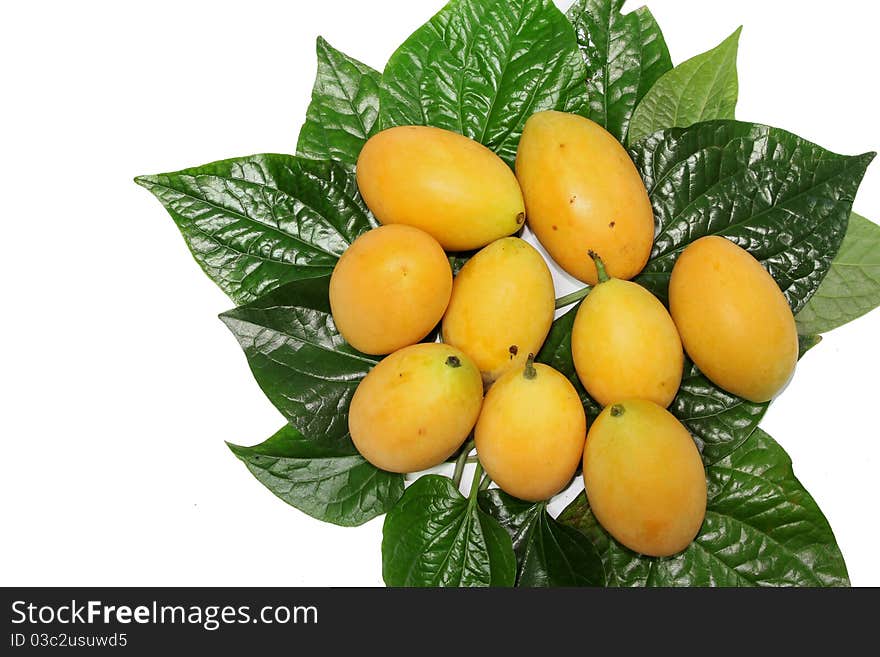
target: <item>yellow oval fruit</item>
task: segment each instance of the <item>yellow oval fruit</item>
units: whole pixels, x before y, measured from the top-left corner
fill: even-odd
[[[392,354],[377,364],[357,387],[349,409],[349,429],[354,444],[363,457],[380,469],[403,473],[420,471],[442,463],[461,446],[476,423],[483,399],[483,390],[479,371],[466,355],[447,344],[426,343],[407,347]]]
[[[670,309],[686,351],[699,369],[715,384],[736,395],[757,403],[769,401],[783,389],[793,374],[798,358],[798,342],[796,324],[789,304],[775,281],[756,259],[743,249],[723,237],[711,236],[696,240],[684,250],[673,268],[669,288]]]
[[[333,271],[329,290],[332,315],[337,328],[348,343],[366,354],[383,355],[420,341],[439,323],[448,305],[452,288],[452,273],[448,258],[438,243],[428,234],[412,227],[395,225],[377,228],[361,235],[343,254]]]
[[[586,432],[586,419],[579,395],[567,378],[549,366],[528,361],[525,366],[510,371],[496,381],[487,394],[475,431],[475,442],[480,462],[493,481],[505,492],[523,500],[536,501],[548,499],[567,486],[575,474],[582,454]]]
[[[669,412],[650,401],[636,400],[615,403],[600,414],[588,432],[583,458],[584,483],[591,510],[599,522],[619,543],[643,555],[658,557],[670,556],[687,548],[699,531],[705,516],[707,497],[706,476],[699,452],[688,430]]]
[[[543,344],[552,325],[555,309],[555,295],[552,277],[544,259],[537,250],[522,239],[511,237],[499,240],[486,247],[469,260],[455,278],[451,299],[442,324],[443,340],[468,354],[482,372],[486,383],[491,383],[507,370],[523,365],[529,354],[537,354]]]
[[[489,149],[473,140],[452,132],[433,127],[401,126],[380,132],[368,140],[360,153],[357,164],[357,183],[366,204],[382,224],[403,224],[419,228],[432,235],[446,250],[459,251],[476,249],[519,230],[525,219],[525,210],[519,185],[509,167]]]
[[[684,356],[681,340],[673,320],[661,302],[646,289],[633,282],[611,279],[600,283],[590,291],[578,310],[572,331],[572,354],[577,374],[589,394],[603,406],[625,399],[643,399],[651,401],[665,408],[671,404],[681,383]]]
[[[640,175],[625,149],[613,136],[597,124],[581,116],[553,111],[536,113],[526,123],[519,146],[516,161],[516,172],[526,204],[529,225],[553,259],[568,273],[589,284],[597,283],[597,270],[586,254],[591,250],[600,254],[610,275],[623,280],[630,280],[643,269],[650,255],[654,234],[654,221],[652,207]]]

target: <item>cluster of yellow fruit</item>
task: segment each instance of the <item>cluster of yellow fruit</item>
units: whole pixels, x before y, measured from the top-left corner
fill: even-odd
[[[706,510],[706,479],[701,457],[689,432],[668,410],[681,383],[685,349],[705,375],[725,389],[753,401],[768,401],[789,381],[798,356],[794,318],[776,282],[750,254],[722,237],[701,238],[682,251],[672,273],[669,291],[670,312],[648,290],[630,281],[648,262],[654,238],[654,217],[646,188],[626,151],[607,131],[582,116],[542,111],[527,121],[518,150],[515,175],[494,153],[473,140],[438,128],[407,126],[382,131],[366,143],[357,162],[357,183],[367,205],[383,225],[359,237],[340,259],[331,277],[330,298],[335,325],[349,344],[366,354],[387,355],[360,383],[350,405],[349,426],[354,445],[369,462],[391,472],[415,472],[441,464],[459,449],[473,430],[480,463],[499,488],[523,500],[548,500],[570,482],[582,460],[586,492],[595,517],[621,543],[642,554],[665,557],[686,548],[700,529]],[[526,219],[542,245],[564,270],[593,287],[578,310],[571,337],[572,355],[580,382],[604,410],[588,429],[579,392],[561,372],[533,361],[550,331],[555,309],[554,281],[541,253],[516,236]],[[454,278],[446,252],[480,249]],[[442,343],[419,343],[442,321]]]

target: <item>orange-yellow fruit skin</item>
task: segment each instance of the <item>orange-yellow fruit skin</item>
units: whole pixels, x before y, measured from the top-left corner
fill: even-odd
[[[625,399],[646,399],[666,408],[673,401],[681,382],[683,366],[683,348],[677,329],[666,309],[658,299],[644,288],[632,282],[612,279],[595,287],[582,303],[577,313],[572,332],[572,355],[579,378],[591,396],[603,406]]]
[[[596,123],[576,115],[552,111],[536,113],[526,123],[519,146],[516,161],[516,172],[525,200],[529,225],[553,259],[569,274],[589,284],[597,284],[597,269],[587,254],[592,250],[600,255],[610,276],[626,280],[633,278],[643,269],[650,255],[654,234],[654,221],[652,207],[642,179],[625,149],[613,136]]]
[[[382,131],[369,139],[361,151],[357,164],[357,183],[366,204],[381,223],[410,225],[428,232],[448,251],[459,251],[477,249],[520,229],[525,219],[525,209],[520,188],[512,171],[497,155],[479,143],[456,133],[432,127],[402,126]]]
[[[377,228],[362,235],[345,251],[334,269],[330,283],[330,302],[335,325],[346,341],[361,352],[374,355],[384,355],[420,341],[439,323],[448,305],[452,288],[452,274],[448,259],[440,245],[427,233],[411,227],[394,225]]]
[[[482,371],[485,382],[490,383],[507,371],[522,366],[530,353],[537,354],[549,333],[555,312],[555,295],[552,277],[544,259],[537,250],[522,239],[510,237],[493,242],[470,259],[455,278],[451,299],[442,324],[443,340],[467,353]]]
[[[403,473],[420,471],[441,464],[462,445],[476,422],[483,401],[483,389],[480,374],[475,365],[460,351],[448,345],[436,343],[425,343],[407,347],[392,354],[377,364],[357,387],[349,409],[349,429],[354,444],[363,457],[380,469]]]
[[[649,400],[616,402],[604,410],[589,429],[583,457],[583,471],[585,487],[591,509],[597,520],[618,542],[640,554],[657,557],[671,556],[687,548],[699,531],[705,517],[707,494],[705,471],[698,449],[685,427],[667,411]]]
[[[512,369],[495,382],[488,392],[475,431],[475,442],[480,462],[493,481],[504,491],[523,500],[538,501],[550,498],[568,485],[575,474],[583,451],[586,429],[586,421],[582,403],[574,387],[563,375],[547,365],[535,364],[535,378],[525,378],[523,368]]]
[[[773,399],[785,386],[793,374],[798,360],[798,344],[796,324],[789,304],[775,281],[756,259],[746,251],[723,237],[711,236],[696,240],[684,250],[673,268],[669,288],[670,309],[687,353],[701,371],[718,386],[750,401],[760,403]]]

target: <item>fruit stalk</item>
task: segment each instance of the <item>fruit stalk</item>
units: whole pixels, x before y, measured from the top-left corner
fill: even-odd
[[[523,374],[526,379],[531,380],[536,378],[537,372],[535,366],[534,367],[535,356],[532,352],[528,356],[525,366]]]
[[[464,446],[455,464],[452,480],[455,486],[459,488],[465,465],[469,461],[468,457],[474,446],[474,440],[469,440]]]
[[[483,473],[482,465],[478,461],[475,467],[474,475],[472,481],[469,496],[469,505],[472,509],[477,502],[477,498],[480,488],[480,484]]]
[[[594,251],[590,250],[588,253],[592,259],[597,269],[598,281],[599,284],[606,282],[611,279],[607,273],[604,263],[599,255]]]
[[[592,289],[592,286],[586,286],[581,289],[557,299],[555,305],[557,310],[568,306],[580,301],[587,296]]]

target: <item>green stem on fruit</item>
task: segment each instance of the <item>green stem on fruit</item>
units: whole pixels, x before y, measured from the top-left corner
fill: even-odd
[[[478,461],[475,467],[474,476],[472,480],[469,496],[469,506],[472,507],[476,504],[477,498],[480,488],[480,483],[483,472],[482,466]]]
[[[455,464],[452,480],[457,489],[460,486],[461,480],[466,462],[468,461],[468,457],[471,451],[474,447],[474,440],[469,440],[464,446]]]
[[[590,250],[589,255],[593,260],[597,269],[598,279],[599,284],[606,282],[611,279],[608,275],[604,264],[600,256],[594,251]]]
[[[557,310],[573,304],[583,299],[588,295],[592,288],[591,286],[586,286],[586,287],[557,299],[555,306]]]
[[[535,379],[537,375],[537,371],[534,365],[535,357],[534,353],[530,353],[527,358],[523,374],[527,380],[531,380]]]

